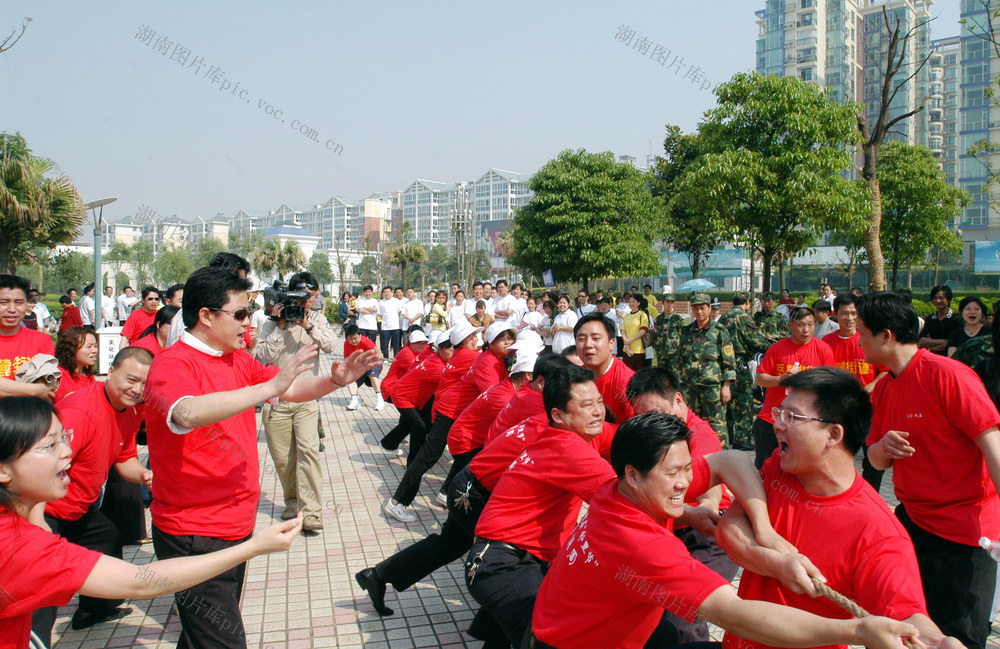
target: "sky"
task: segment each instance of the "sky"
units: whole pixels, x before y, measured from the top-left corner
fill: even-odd
[[[510,0],[503,2],[231,2],[7,1],[0,5],[0,31],[5,36],[27,16],[33,19],[20,43],[0,56],[0,130],[21,132],[35,154],[52,159],[76,186],[85,202],[112,196],[119,200],[103,209],[105,219],[118,220],[146,208],[154,214],[186,218],[292,206],[321,204],[335,194],[352,199],[406,188],[415,178],[450,182],[475,179],[492,167],[531,174],[564,149],[607,150],[640,158],[661,153],[666,123],[690,132],[715,101],[710,87],[754,66],[757,29],[754,13],[764,0],[663,0],[635,2]],[[958,0],[935,2],[932,38],[958,34]],[[635,31],[629,46],[619,34]]]

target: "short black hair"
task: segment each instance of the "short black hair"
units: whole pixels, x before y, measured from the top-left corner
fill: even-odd
[[[895,292],[906,299],[908,302],[912,302],[913,295],[912,291],[906,288],[898,288]]]
[[[85,295],[90,292],[90,291],[95,290],[95,283],[91,282],[84,287],[83,292]]]
[[[473,289],[478,286],[481,287],[483,287],[483,282],[479,281],[477,281],[472,284]]]
[[[151,293],[156,293],[159,298],[160,294],[160,290],[153,286],[147,286],[142,289],[141,294],[142,299],[145,300],[147,296]]]
[[[59,303],[64,305],[68,305],[72,303],[72,301],[69,297],[68,295],[62,295],[59,299]]]
[[[646,394],[656,394],[670,401],[679,390],[676,376],[669,369],[658,367],[647,367],[634,374],[626,386],[626,397],[631,404],[636,398]]]
[[[597,305],[603,304],[607,304],[610,306],[611,302],[609,298],[605,297],[602,297],[597,300]]]
[[[112,367],[117,368],[121,366],[121,364],[130,359],[133,359],[141,365],[147,366],[150,365],[153,359],[153,355],[149,350],[142,347],[132,346],[128,346],[117,353],[112,363]]]
[[[938,285],[933,287],[930,292],[930,300],[933,301],[936,296],[939,292],[944,292],[946,299],[950,303],[953,297],[953,293],[951,288],[946,285]]]
[[[900,344],[912,344],[917,342],[919,333],[919,322],[917,314],[912,305],[904,298],[896,293],[885,291],[872,292],[857,301],[858,316],[866,328],[875,334],[885,331],[891,331]]]
[[[860,287],[852,287],[848,292],[856,297],[864,297],[865,291]]]
[[[512,291],[514,289],[523,289],[523,286],[519,283],[514,283],[511,287]]]
[[[187,279],[182,309],[183,321],[186,328],[192,328],[197,324],[201,308],[220,309],[227,303],[231,292],[247,292],[251,286],[251,281],[240,277],[235,271],[225,268],[208,266],[198,269]],[[142,295],[146,296],[146,288]]]
[[[569,363],[568,365],[558,368],[545,377],[545,385],[543,389],[543,401],[546,413],[551,424],[552,420],[551,415],[553,408],[565,412],[571,397],[571,390],[574,385],[590,382],[596,380],[593,371]]]
[[[495,286],[499,287],[502,284],[506,286],[508,285],[508,282],[506,280],[502,279],[501,279],[496,282]]]
[[[811,316],[815,318],[815,313],[812,308],[804,307],[796,307],[798,308],[791,309],[789,313],[789,322],[795,321],[806,317]]]
[[[571,345],[568,345],[562,349],[558,354],[564,358],[575,355],[579,355],[577,348],[575,344]]]
[[[407,328],[406,332],[407,334],[411,333],[415,331],[422,331],[423,329],[422,325],[416,324],[412,324]]]
[[[600,323],[607,333],[609,340],[615,340],[615,325],[604,314],[595,310],[587,314],[578,320],[574,327],[573,333],[575,338],[582,327],[587,324],[592,322],[596,322]]]
[[[845,432],[844,443],[847,450],[853,455],[861,448],[870,431],[873,409],[868,393],[855,376],[840,368],[831,366],[822,366],[787,375],[781,379],[779,385],[783,387],[810,392],[814,397],[814,401],[819,418],[842,426]]]
[[[0,289],[19,289],[23,291],[26,297],[30,289],[30,281],[23,277],[15,275],[5,274],[0,275]]]
[[[644,284],[643,287],[643,289],[650,288],[648,289],[652,289],[652,286],[649,284]]]
[[[830,303],[825,299],[821,298],[814,301],[811,308],[815,311],[831,312],[831,308]]]
[[[344,333],[345,337],[350,337],[354,335],[360,335],[360,328],[356,324],[347,325],[344,329]]]
[[[174,296],[178,290],[184,290],[184,284],[180,283],[176,283],[165,290],[164,298],[172,300]]]
[[[959,306],[959,314],[970,304],[975,303],[979,305],[982,311],[983,317],[987,316],[990,312],[988,308],[978,296],[967,296],[960,301]]]
[[[212,258],[209,263],[209,267],[221,268],[236,272],[241,270],[248,274],[250,271],[250,264],[246,259],[234,253],[228,252],[218,252]]]
[[[837,296],[834,301],[833,308],[835,312],[843,306],[853,305],[857,305],[858,298],[852,293],[846,293]]]
[[[732,298],[732,302],[734,306],[739,306],[744,304],[748,302],[749,298],[744,294],[739,293],[735,293]]]
[[[611,464],[619,480],[624,479],[626,466],[633,466],[643,477],[662,460],[673,444],[681,442],[689,443],[692,433],[681,419],[673,415],[658,413],[645,413],[630,418],[619,427],[612,442],[610,453]]]
[[[363,292],[365,291],[374,290],[372,286],[373,285],[365,285],[362,290]]]

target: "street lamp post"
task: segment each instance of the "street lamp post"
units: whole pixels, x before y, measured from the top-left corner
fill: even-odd
[[[90,210],[92,214],[92,218],[94,239],[94,268],[95,278],[94,282],[97,305],[100,305],[101,298],[103,291],[101,268],[102,263],[101,252],[103,220],[103,206],[111,203],[117,200],[116,196],[97,200],[84,205],[84,210]],[[95,318],[96,320],[97,314],[101,312],[99,308],[95,308]]]
[[[453,234],[455,238],[455,249],[459,279],[459,283],[467,288],[471,282],[472,265],[471,260],[471,242],[473,211],[473,206],[469,196],[469,188],[463,181],[456,190],[455,201],[450,214]]]

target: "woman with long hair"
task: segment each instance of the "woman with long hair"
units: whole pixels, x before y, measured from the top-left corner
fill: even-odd
[[[955,330],[949,335],[947,353],[949,357],[954,356],[956,350],[966,342],[976,337],[990,334],[985,324],[989,310],[978,296],[966,296],[959,304],[959,311],[961,315],[963,326]]]
[[[181,307],[168,305],[159,309],[152,324],[143,331],[131,346],[137,346],[148,350],[154,357],[167,345],[167,338],[172,320]]]
[[[35,397],[9,397],[0,400],[0,545],[6,548],[0,567],[2,605],[0,609],[0,646],[21,649],[30,645],[32,611],[45,607],[66,605],[75,593],[106,599],[148,599],[184,590],[262,554],[286,550],[301,528],[302,516],[268,528],[241,544],[213,553],[134,565],[73,544],[45,530],[42,515],[45,503],[65,497],[69,480],[67,470],[70,464],[72,431],[64,430],[50,401]]]
[[[57,403],[70,394],[76,391],[87,388],[95,382],[93,374],[93,366],[97,361],[99,349],[96,334],[91,330],[81,326],[75,326],[67,329],[61,333],[55,346],[55,355],[58,361],[62,377],[59,387],[56,392],[55,402]]]

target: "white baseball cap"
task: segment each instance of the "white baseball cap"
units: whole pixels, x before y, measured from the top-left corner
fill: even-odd
[[[516,341],[510,348],[516,350],[528,350],[535,351],[536,354],[544,348],[544,344],[541,337],[537,332],[527,329],[518,333]]]
[[[424,332],[420,330],[415,330],[408,335],[407,343],[428,342],[428,339]]]
[[[517,330],[509,325],[504,321],[494,321],[486,330],[484,337],[487,344],[490,344],[504,332],[509,330],[515,333],[513,334],[517,335]]]
[[[519,349],[517,352],[516,360],[510,371],[511,374],[519,372],[532,372],[536,361],[538,357],[538,352],[531,349]]]
[[[457,346],[464,340],[470,336],[482,331],[483,327],[474,327],[468,320],[461,321],[449,331],[449,337],[453,345]]]

